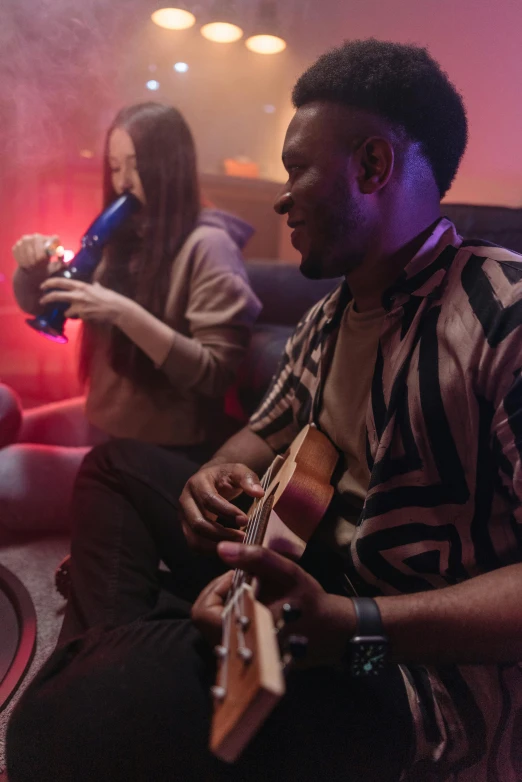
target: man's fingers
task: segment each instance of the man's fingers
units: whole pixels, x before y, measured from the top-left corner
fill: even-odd
[[[197,602],[203,604],[210,606],[215,605],[222,605],[229,591],[234,575],[234,571],[230,570],[210,582],[203,590],[197,598]]]
[[[235,568],[241,568],[250,574],[276,583],[282,586],[294,586],[298,578],[300,569],[295,563],[275,552],[260,546],[253,546],[227,542],[218,544],[218,554],[226,563]]]
[[[192,531],[189,525],[183,520],[181,521],[182,527],[187,543],[190,548],[198,553],[205,555],[215,554],[217,547],[217,542],[211,541],[205,538],[202,538],[194,533]]]
[[[204,482],[200,482],[197,486],[192,486],[189,481],[186,493],[184,490],[181,500],[181,504],[189,522],[191,521],[193,516],[199,516],[203,514],[208,518],[207,514],[211,514],[215,516],[222,516],[227,519],[235,521],[236,517],[242,515],[238,508],[219,494],[212,482],[208,480]]]
[[[190,529],[193,534],[217,542],[221,540],[242,541],[244,537],[244,533],[237,529],[226,527],[214,520],[210,519],[206,516],[207,508],[202,511],[199,505],[188,492],[182,499],[181,505],[185,523]],[[237,508],[232,507],[237,515]]]
[[[230,478],[233,483],[244,491],[248,496],[257,497],[263,496],[264,491],[257,475],[243,465],[237,463],[230,471]]]
[[[244,532],[236,529],[224,527],[216,522],[211,522],[200,518],[192,521],[191,526],[192,531],[197,535],[208,539],[217,542],[225,540],[227,541],[240,542],[244,540]]]

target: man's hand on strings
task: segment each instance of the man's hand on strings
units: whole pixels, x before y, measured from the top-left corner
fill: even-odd
[[[247,523],[247,516],[230,502],[243,492],[253,498],[263,497],[264,492],[257,475],[243,464],[234,463],[204,466],[187,481],[180,498],[183,530],[190,546],[195,549],[204,552],[214,552],[220,540],[244,541],[244,533],[242,529]]]

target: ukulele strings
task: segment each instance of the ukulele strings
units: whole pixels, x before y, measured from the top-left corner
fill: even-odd
[[[266,493],[265,496],[256,501],[251,515],[248,522],[245,539],[245,544],[250,544],[254,542],[258,532],[263,510],[263,503],[266,497]],[[234,575],[227,602],[238,588],[244,582],[246,575],[244,571],[240,569],[236,569]],[[270,484],[274,467],[274,463],[272,463],[262,479],[261,485],[265,492]]]

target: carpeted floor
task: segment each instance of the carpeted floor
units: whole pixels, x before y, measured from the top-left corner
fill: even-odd
[[[16,574],[28,590],[32,598],[37,615],[37,643],[34,657],[21,685],[8,705],[0,714],[0,782],[2,782],[5,765],[4,742],[6,726],[12,710],[24,688],[49,655],[54,647],[61,624],[65,602],[56,591],[54,585],[54,572],[57,565],[68,552],[69,540],[67,536],[57,535],[37,538],[28,536],[17,536],[0,530],[0,563]]]

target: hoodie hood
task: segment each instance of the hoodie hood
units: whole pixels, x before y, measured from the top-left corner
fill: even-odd
[[[201,210],[198,225],[202,225],[220,228],[226,232],[240,249],[244,247],[255,231],[255,230],[250,224],[238,217],[227,212],[213,208],[205,208]]]

